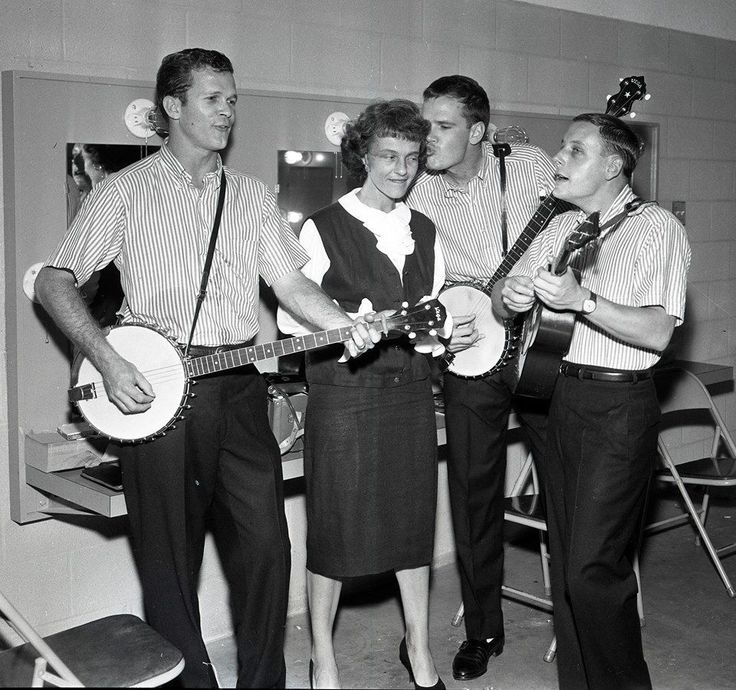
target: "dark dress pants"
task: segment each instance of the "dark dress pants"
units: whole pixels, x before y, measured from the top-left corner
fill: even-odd
[[[551,401],[545,476],[554,626],[557,639],[557,661],[559,684],[563,690],[582,688],[648,688],[652,685],[643,655],[633,559],[639,538],[643,510],[655,456],[659,410],[653,383],[650,379],[635,384],[599,382],[560,376]]]
[[[193,389],[196,395],[184,422],[158,440],[125,448],[122,455],[123,483],[130,523],[132,547],[141,581],[147,621],[184,653],[185,667],[179,681],[186,687],[209,687],[217,685],[202,637],[197,587],[207,528],[212,527],[229,589],[238,654],[238,687],[283,687],[286,681],[283,648],[290,568],[290,546],[284,509],[281,457],[267,418],[266,383],[251,365],[198,380]]]
[[[508,366],[496,374],[476,380],[463,379],[446,372],[443,385],[445,404],[448,462],[448,482],[457,558],[460,573],[462,597],[464,605],[466,634],[468,639],[484,639],[504,635],[501,593],[504,560],[503,539],[507,427],[512,404],[513,370]],[[535,462],[540,463],[544,450],[547,404],[515,398],[514,407],[527,433]]]

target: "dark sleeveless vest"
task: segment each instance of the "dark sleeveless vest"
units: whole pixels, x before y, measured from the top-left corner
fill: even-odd
[[[369,299],[375,311],[400,308],[403,301],[413,306],[424,296],[430,294],[433,286],[435,229],[431,221],[421,213],[412,210],[410,225],[415,244],[414,253],[406,257],[401,280],[395,267],[388,257],[376,248],[377,239],[360,221],[346,211],[338,202],[315,213],[311,218],[317,227],[331,265],[321,283],[324,291],[348,312],[356,313],[363,298]],[[367,353],[345,363],[337,363],[344,346],[333,346],[306,353],[306,373],[309,382],[335,385],[380,387],[401,385],[426,378],[429,374],[429,365],[425,355],[416,353],[406,336],[383,340]]]

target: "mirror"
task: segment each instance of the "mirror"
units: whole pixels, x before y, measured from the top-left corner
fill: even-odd
[[[72,222],[86,197],[92,189],[109,175],[155,152],[160,147],[84,143],[76,142],[67,144],[66,167],[66,195],[67,226]],[[118,270],[112,263],[100,271],[95,273],[88,282],[80,286],[80,290],[93,316],[102,327],[109,326],[116,322],[116,313],[122,302],[123,296]]]
[[[340,152],[283,150],[278,150],[277,155],[277,201],[282,214],[297,234],[304,220],[317,210],[329,205],[354,188],[360,186],[360,182],[349,174],[342,165]]]

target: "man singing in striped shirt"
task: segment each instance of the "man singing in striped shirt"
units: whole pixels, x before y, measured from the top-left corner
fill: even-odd
[[[635,207],[630,178],[641,151],[635,132],[620,120],[609,115],[584,114],[574,118],[554,159],[557,169],[554,195],[581,208],[555,217],[504,281],[498,281],[493,292],[494,308],[503,318],[529,311],[538,300],[555,311],[575,314],[569,350],[562,363],[550,404],[545,478],[558,675],[561,688],[648,688],[651,683],[642,648],[633,560],[656,450],[659,409],[651,371],[684,315],[687,275],[691,252],[684,228],[672,214],[652,203]],[[571,234],[588,215],[598,212],[600,235],[576,252],[563,275],[549,269],[550,257],[557,256]],[[580,270],[579,281],[570,267]]]
[[[224,166],[218,152],[226,148],[235,119],[237,93],[230,59],[215,51],[193,48],[165,56],[156,78],[158,109],[168,122],[169,136],[159,151],[97,184],[37,279],[36,290],[41,302],[66,335],[101,372],[109,400],[131,416],[149,410],[157,389],[134,365],[117,354],[89,314],[77,288],[113,260],[120,272],[125,301],[121,310],[121,323],[153,323],[182,345],[188,342],[221,186],[226,190],[209,282],[189,353],[198,357],[244,346],[258,333],[259,277],[271,286],[278,300],[292,313],[322,329],[353,327],[347,348],[353,356],[372,347],[381,338],[373,326],[352,320],[298,269],[310,259],[277,209],[273,194],[262,182]],[[141,581],[148,622],[183,652],[186,664],[180,680],[185,687],[217,686],[201,632],[197,587],[206,529],[213,526],[230,591],[238,653],[238,687],[285,687],[283,647],[290,569],[290,546],[284,510],[281,457],[267,418],[266,384],[253,364],[200,378],[193,407],[183,422],[160,439],[121,448],[121,461],[133,550]]]
[[[430,121],[427,168],[410,193],[408,204],[433,219],[443,246],[448,282],[476,280],[486,283],[495,271],[553,185],[554,165],[540,148],[526,144],[515,144],[503,161],[495,156],[489,138],[490,105],[486,92],[476,81],[463,75],[440,77],[424,91],[423,116]],[[472,381],[446,372],[443,385],[445,403],[448,453],[448,476],[455,540],[465,614],[466,638],[453,661],[453,678],[466,681],[485,674],[489,657],[502,653],[505,641],[502,608],[504,494],[506,461],[506,433],[512,401],[512,371],[505,367],[498,372]],[[545,406],[517,401],[514,406],[527,430],[536,462],[541,463],[544,446]],[[455,326],[448,348],[453,354],[473,347],[481,338],[475,314],[453,314]],[[497,362],[487,362],[489,371]]]

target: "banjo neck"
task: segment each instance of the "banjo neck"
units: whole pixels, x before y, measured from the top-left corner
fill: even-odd
[[[351,326],[317,332],[262,344],[254,345],[196,357],[186,360],[186,366],[189,376],[193,378],[219,372],[274,357],[289,355],[347,341],[351,338]]]
[[[484,291],[490,292],[495,284],[506,276],[528,248],[536,236],[546,227],[558,210],[558,200],[550,193],[542,201],[523,231],[509,250],[492,276],[484,286]]]

